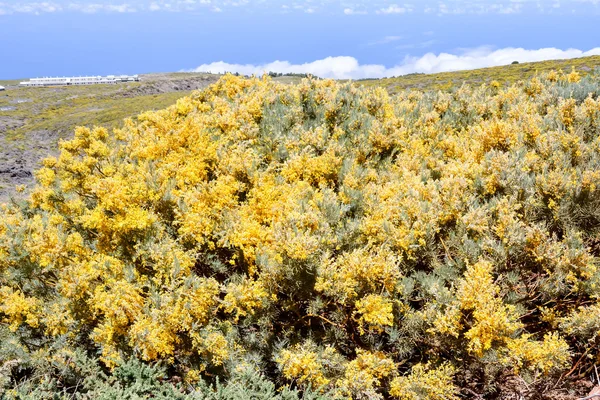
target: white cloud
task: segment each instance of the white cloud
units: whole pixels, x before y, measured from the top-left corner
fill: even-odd
[[[430,7],[426,7],[424,10],[425,13],[437,13],[437,15],[446,15],[450,14],[457,15],[464,14],[467,12],[466,8],[458,6],[459,7],[450,8],[447,4],[443,3],[439,3],[438,8]]]
[[[51,13],[61,11],[62,7],[58,4],[47,2],[36,2],[34,3],[15,4],[12,8],[12,11],[18,13],[30,13],[34,14],[47,13]]]
[[[531,62],[558,59],[567,59],[595,55],[600,55],[600,47],[585,51],[574,49],[563,50],[555,48],[544,48],[536,50],[531,50],[520,48],[507,48],[495,50],[484,48],[466,50],[458,55],[446,53],[435,54],[430,52],[421,57],[407,57],[401,65],[391,69],[401,73],[422,72],[429,73],[460,70],[490,67],[494,66],[507,65],[514,61],[525,62]]]
[[[434,15],[483,14],[512,14],[535,10],[540,13],[565,13],[577,8],[577,12],[585,11],[600,4],[600,0],[500,0],[496,1],[486,0],[429,0],[417,2],[410,0],[379,0],[375,1],[363,0],[11,0],[2,5],[0,1],[0,12],[4,14],[25,13],[37,14],[64,11],[77,11],[85,13],[110,12],[157,11],[166,12],[186,12],[196,10],[202,10],[207,12],[220,10],[225,12],[241,8],[257,10],[269,10],[277,9],[282,13],[342,13],[346,15],[373,14],[384,15],[399,15],[411,13],[422,13]],[[127,3],[117,4],[122,1]]]
[[[118,13],[126,13],[137,12],[140,6],[129,3],[116,4],[110,3],[110,4],[101,2],[95,3],[67,2],[62,2],[28,2],[9,4],[0,3],[0,15],[5,15],[17,13],[22,13],[38,15],[44,13],[53,13],[67,11],[72,11],[90,14],[99,12]],[[148,9],[153,10],[157,9],[158,4],[154,2],[148,6]]]
[[[132,12],[137,12],[136,8],[128,4],[122,4],[118,5],[107,5],[105,6],[105,10],[109,12],[125,13]]]
[[[356,10],[352,8],[345,8],[342,12],[346,15],[362,15],[367,14],[367,12],[363,10]]]
[[[441,2],[436,6],[428,5],[423,10],[425,14],[437,14],[438,16],[451,15],[474,14],[517,14],[522,12],[523,8],[523,3],[528,0],[510,0],[508,1],[502,1],[491,3],[472,1],[458,1],[450,3],[445,3]],[[538,7],[542,4],[538,1]]]
[[[231,64],[224,62],[217,62],[201,65],[192,71],[201,72],[223,73],[226,72],[238,72],[245,75],[260,74],[271,71],[285,73],[307,73],[322,77],[343,78],[354,78],[360,75],[377,75],[384,72],[385,67],[378,65],[360,65],[356,59],[352,57],[342,56],[330,57],[312,62],[303,64],[292,64],[286,61],[276,61],[271,63],[260,65],[244,64]]]
[[[129,4],[125,3],[116,5],[112,4],[91,3],[89,4],[72,3],[68,5],[68,10],[72,11],[76,11],[89,14],[100,12],[130,13],[138,11],[135,7]]]
[[[565,59],[596,55],[600,55],[600,47],[585,51],[574,49],[563,50],[554,48],[546,48],[535,50],[529,50],[521,48],[509,48],[494,50],[487,48],[470,49],[457,54],[442,53],[438,54],[428,53],[420,57],[406,57],[401,64],[391,67],[378,64],[360,64],[356,58],[347,56],[329,57],[324,59],[302,64],[295,64],[285,61],[276,61],[271,63],[259,65],[245,64],[230,64],[222,61],[209,64],[204,64],[188,72],[210,72],[214,73],[237,72],[245,75],[260,74],[267,72],[292,73],[306,73],[325,78],[346,79],[377,78],[403,75],[416,72],[431,73],[480,68],[510,64],[514,61],[525,62],[540,61],[554,59]]]
[[[393,4],[386,8],[382,8],[376,11],[377,14],[404,14],[413,11],[413,9],[411,5],[398,6],[397,4]]]
[[[54,1],[31,2],[24,1],[7,4],[0,3],[0,10],[4,10],[3,14],[25,13],[34,14],[61,12],[78,12],[87,14],[102,13],[132,13],[142,11],[154,11],[179,12],[200,9],[211,10],[216,12],[220,12],[224,6],[233,7],[240,7],[248,5],[251,0],[220,0],[216,1],[210,0],[126,0],[122,2],[118,0],[97,0],[93,1],[79,0],[52,0]]]

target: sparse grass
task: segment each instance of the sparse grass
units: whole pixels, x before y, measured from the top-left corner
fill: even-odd
[[[0,80],[0,86],[4,86],[5,87],[9,86],[18,85],[21,80],[17,80],[19,79],[15,80]]]
[[[37,88],[19,88],[8,90],[0,94],[0,107],[15,107],[15,110],[0,112],[0,116],[24,120],[25,124],[19,128],[5,132],[5,138],[12,140],[18,140],[31,131],[44,130],[55,132],[62,136],[69,134],[76,125],[100,125],[109,127],[116,126],[125,118],[144,111],[162,109],[175,102],[179,98],[187,95],[192,91],[182,91],[129,97],[124,93],[141,86],[140,82],[120,85],[75,86],[67,87]],[[19,99],[26,102],[18,103]]]

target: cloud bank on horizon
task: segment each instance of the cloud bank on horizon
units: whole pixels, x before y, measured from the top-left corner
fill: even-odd
[[[543,48],[535,50],[530,50],[522,48],[513,48],[493,49],[486,47],[466,50],[458,54],[442,53],[437,54],[429,53],[419,57],[407,56],[401,64],[391,67],[378,64],[360,64],[356,58],[349,56],[336,56],[301,64],[293,64],[287,61],[276,61],[262,65],[242,64],[232,64],[222,61],[202,65],[186,72],[237,73],[248,75],[260,75],[266,72],[287,73],[305,73],[324,78],[349,79],[379,78],[404,75],[412,73],[432,73],[483,68],[510,64],[514,61],[523,62],[531,62],[558,59],[568,59],[596,55],[600,55],[600,47],[585,51],[574,49]]]
[[[540,12],[549,12],[563,9],[567,12],[572,12],[587,4],[595,8],[600,5],[600,0],[561,0],[522,0],[499,0],[495,1],[481,0],[422,0],[418,1],[408,0],[354,0],[350,3],[346,0],[296,0],[292,1],[270,0],[41,0],[0,0],[0,16],[23,13],[36,15],[61,12],[104,13],[168,12],[183,12],[198,11],[221,12],[228,10],[250,9],[255,10],[278,10],[283,13],[300,12],[312,14],[322,12],[349,15],[364,15],[368,14],[387,15],[402,15],[417,12],[437,15],[482,14],[514,14],[529,10],[536,10]]]

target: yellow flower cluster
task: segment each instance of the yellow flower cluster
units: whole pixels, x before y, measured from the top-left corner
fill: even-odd
[[[364,333],[364,326],[367,325],[368,329],[381,333],[382,333],[385,327],[394,325],[393,314],[393,306],[390,301],[380,296],[371,294],[356,302],[356,312],[361,315],[358,320],[359,322],[359,329],[361,333]]]
[[[482,260],[467,268],[464,280],[458,290],[458,299],[463,310],[472,311],[473,322],[469,330],[464,335],[469,341],[469,350],[481,357],[485,351],[490,349],[494,342],[505,343],[521,326],[516,320],[516,316],[513,307],[504,304],[498,296],[499,288],[493,283],[493,266],[491,262]]]
[[[529,335],[524,335],[517,339],[509,341],[508,345],[509,357],[514,358],[511,363],[517,370],[524,367],[539,373],[548,374],[555,370],[559,370],[567,366],[570,358],[569,349],[567,342],[555,333],[547,333],[541,342],[529,340]]]
[[[338,388],[336,392],[351,399],[352,398],[368,396],[376,397],[377,391],[386,379],[396,374],[396,364],[382,352],[372,352],[359,350],[357,353],[356,358],[348,363],[345,369],[343,377],[337,383]]]
[[[236,323],[240,317],[244,317],[250,314],[254,314],[255,310],[264,307],[268,302],[269,294],[260,282],[252,281],[247,282],[243,282],[239,284],[233,283],[229,285],[226,290],[227,293],[224,298],[225,311],[229,313],[234,313]]]
[[[331,381],[326,377],[325,364],[327,358],[332,356],[335,351],[332,347],[324,348],[322,356],[318,353],[315,344],[308,342],[301,345],[298,344],[289,349],[282,350],[276,359],[280,367],[284,376],[288,379],[295,380],[301,385],[309,385],[314,388],[321,388]]]
[[[395,378],[391,384],[390,393],[392,396],[401,400],[419,400],[423,399],[434,400],[458,400],[458,390],[454,385],[452,380],[456,370],[449,364],[444,364],[438,368],[434,368],[430,365],[416,364],[412,369],[409,375]]]
[[[323,260],[319,267],[317,281],[315,286],[316,290],[341,301],[352,300],[360,295],[384,290],[389,293],[393,293],[400,277],[400,273],[397,266],[398,261],[390,251],[385,249],[380,249],[373,252],[369,252],[361,248],[345,254],[335,259],[331,258]]]
[[[15,291],[8,287],[2,287],[0,290],[0,311],[4,316],[4,322],[8,323],[11,330],[16,331],[21,324],[25,323],[30,326],[36,328],[39,324],[38,310],[40,307],[38,300],[34,298],[28,298],[20,291]]]

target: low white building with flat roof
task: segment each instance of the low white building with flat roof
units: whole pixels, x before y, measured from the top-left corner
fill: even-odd
[[[133,76],[123,75],[116,76],[114,75],[110,75],[108,76],[95,76],[73,77],[57,77],[33,78],[28,81],[19,83],[22,86],[34,87],[39,86],[61,86],[82,85],[105,84],[114,84],[124,82],[136,82],[140,80],[138,75],[131,75]]]

